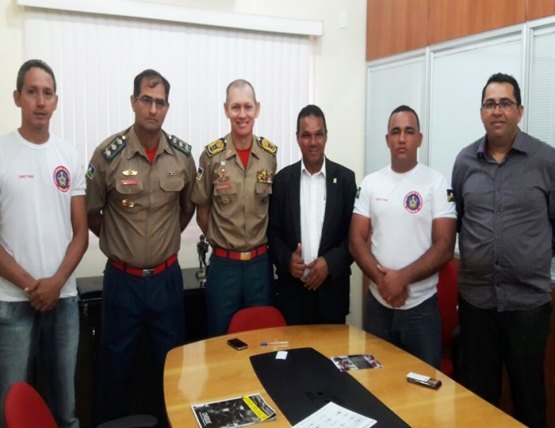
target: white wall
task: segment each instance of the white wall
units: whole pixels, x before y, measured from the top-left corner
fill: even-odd
[[[0,0],[0,63],[2,71],[2,79],[0,79],[0,100],[2,100],[2,105],[0,117],[0,135],[8,132],[18,125],[20,116],[18,111],[12,101],[12,93],[15,88],[16,74],[23,60],[23,17],[20,9],[15,4],[15,0]]]
[[[354,170],[359,183],[363,177],[365,126],[365,78],[366,0],[305,0],[301,2],[297,0],[212,0],[208,2],[201,0],[176,0],[170,1],[156,0],[161,3],[226,11],[274,16],[297,19],[318,20],[323,22],[324,35],[314,40],[313,47],[311,102],[319,105],[325,111],[329,132],[327,151],[328,157]],[[0,63],[3,78],[0,82],[0,99],[4,100],[0,117],[0,134],[6,133],[19,126],[19,113],[11,100],[18,68],[24,60],[23,51],[23,9],[15,4],[15,0],[0,0]],[[101,274],[105,259],[97,248],[90,248],[77,271],[78,276],[92,276]],[[350,324],[360,325],[360,293],[361,273],[354,266],[352,283]],[[186,240],[180,252],[181,267],[194,267],[196,263],[196,242]],[[294,133],[295,124],[291,122],[291,132]],[[61,87],[64,82],[57,82]]]

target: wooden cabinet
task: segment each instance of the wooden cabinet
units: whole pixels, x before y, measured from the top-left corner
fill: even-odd
[[[465,36],[499,28],[526,21],[526,0],[428,0],[429,11],[428,44],[433,44]]]
[[[532,20],[548,16],[555,14],[555,0],[528,0],[528,6],[527,20]]]
[[[372,60],[424,47],[453,39],[500,28],[555,14],[555,0],[367,0],[367,39],[366,60]]]
[[[428,0],[368,0],[367,13],[367,59],[374,59],[398,53],[425,47],[428,43],[427,29],[428,25]]]

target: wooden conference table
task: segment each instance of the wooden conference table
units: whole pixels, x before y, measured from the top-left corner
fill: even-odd
[[[164,373],[164,387],[167,412],[173,428],[197,426],[191,408],[192,404],[219,400],[251,393],[260,393],[277,412],[276,420],[262,424],[269,427],[287,427],[291,425],[261,385],[250,363],[249,356],[272,351],[292,348],[311,347],[328,357],[339,355],[370,354],[383,364],[382,368],[351,371],[351,375],[355,378],[394,412],[412,427],[504,427],[523,427],[517,421],[480,398],[439,371],[400,349],[357,328],[345,325],[325,325],[321,326],[291,326],[257,330],[212,338],[188,344],[174,349],[168,353]],[[443,385],[438,391],[407,383],[406,374],[410,371],[441,379]],[[249,345],[248,350],[236,351],[225,343],[230,337],[238,337]],[[260,346],[263,341],[289,341],[288,346]]]

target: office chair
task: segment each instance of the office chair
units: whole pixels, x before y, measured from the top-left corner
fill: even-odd
[[[455,361],[456,351],[456,342],[458,334],[459,319],[458,318],[458,268],[455,262],[451,260],[440,270],[437,289],[439,308],[441,319],[441,338],[442,344],[441,371],[452,378],[456,373],[457,362]]]
[[[38,392],[31,386],[24,382],[19,382],[12,385],[8,391],[5,398],[4,410],[7,428],[32,428],[36,427],[47,428],[57,428],[56,422],[45,402]]]
[[[228,334],[251,330],[258,329],[283,326],[287,325],[283,316],[279,310],[272,306],[254,306],[252,307],[244,308],[235,313],[232,318],[227,332]]]
[[[8,391],[5,398],[4,410],[7,428],[57,428],[57,424],[53,416],[46,403],[37,391],[30,385],[25,382],[17,382],[12,385]],[[155,427],[158,421],[154,416],[148,415],[131,415],[100,424],[97,428],[146,428]]]

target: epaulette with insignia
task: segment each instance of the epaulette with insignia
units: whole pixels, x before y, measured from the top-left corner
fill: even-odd
[[[174,135],[166,135],[167,138],[171,146],[185,154],[185,155],[190,156],[191,154],[191,145],[183,141]]]
[[[268,140],[263,137],[258,137],[257,142],[258,146],[274,156],[276,156],[278,148],[275,144],[272,143]]]
[[[123,150],[127,143],[126,135],[117,135],[112,142],[105,147],[102,151],[102,154],[106,161],[110,162]]]
[[[227,144],[225,138],[221,138],[205,146],[205,150],[208,157],[212,157],[217,154],[225,150]]]

